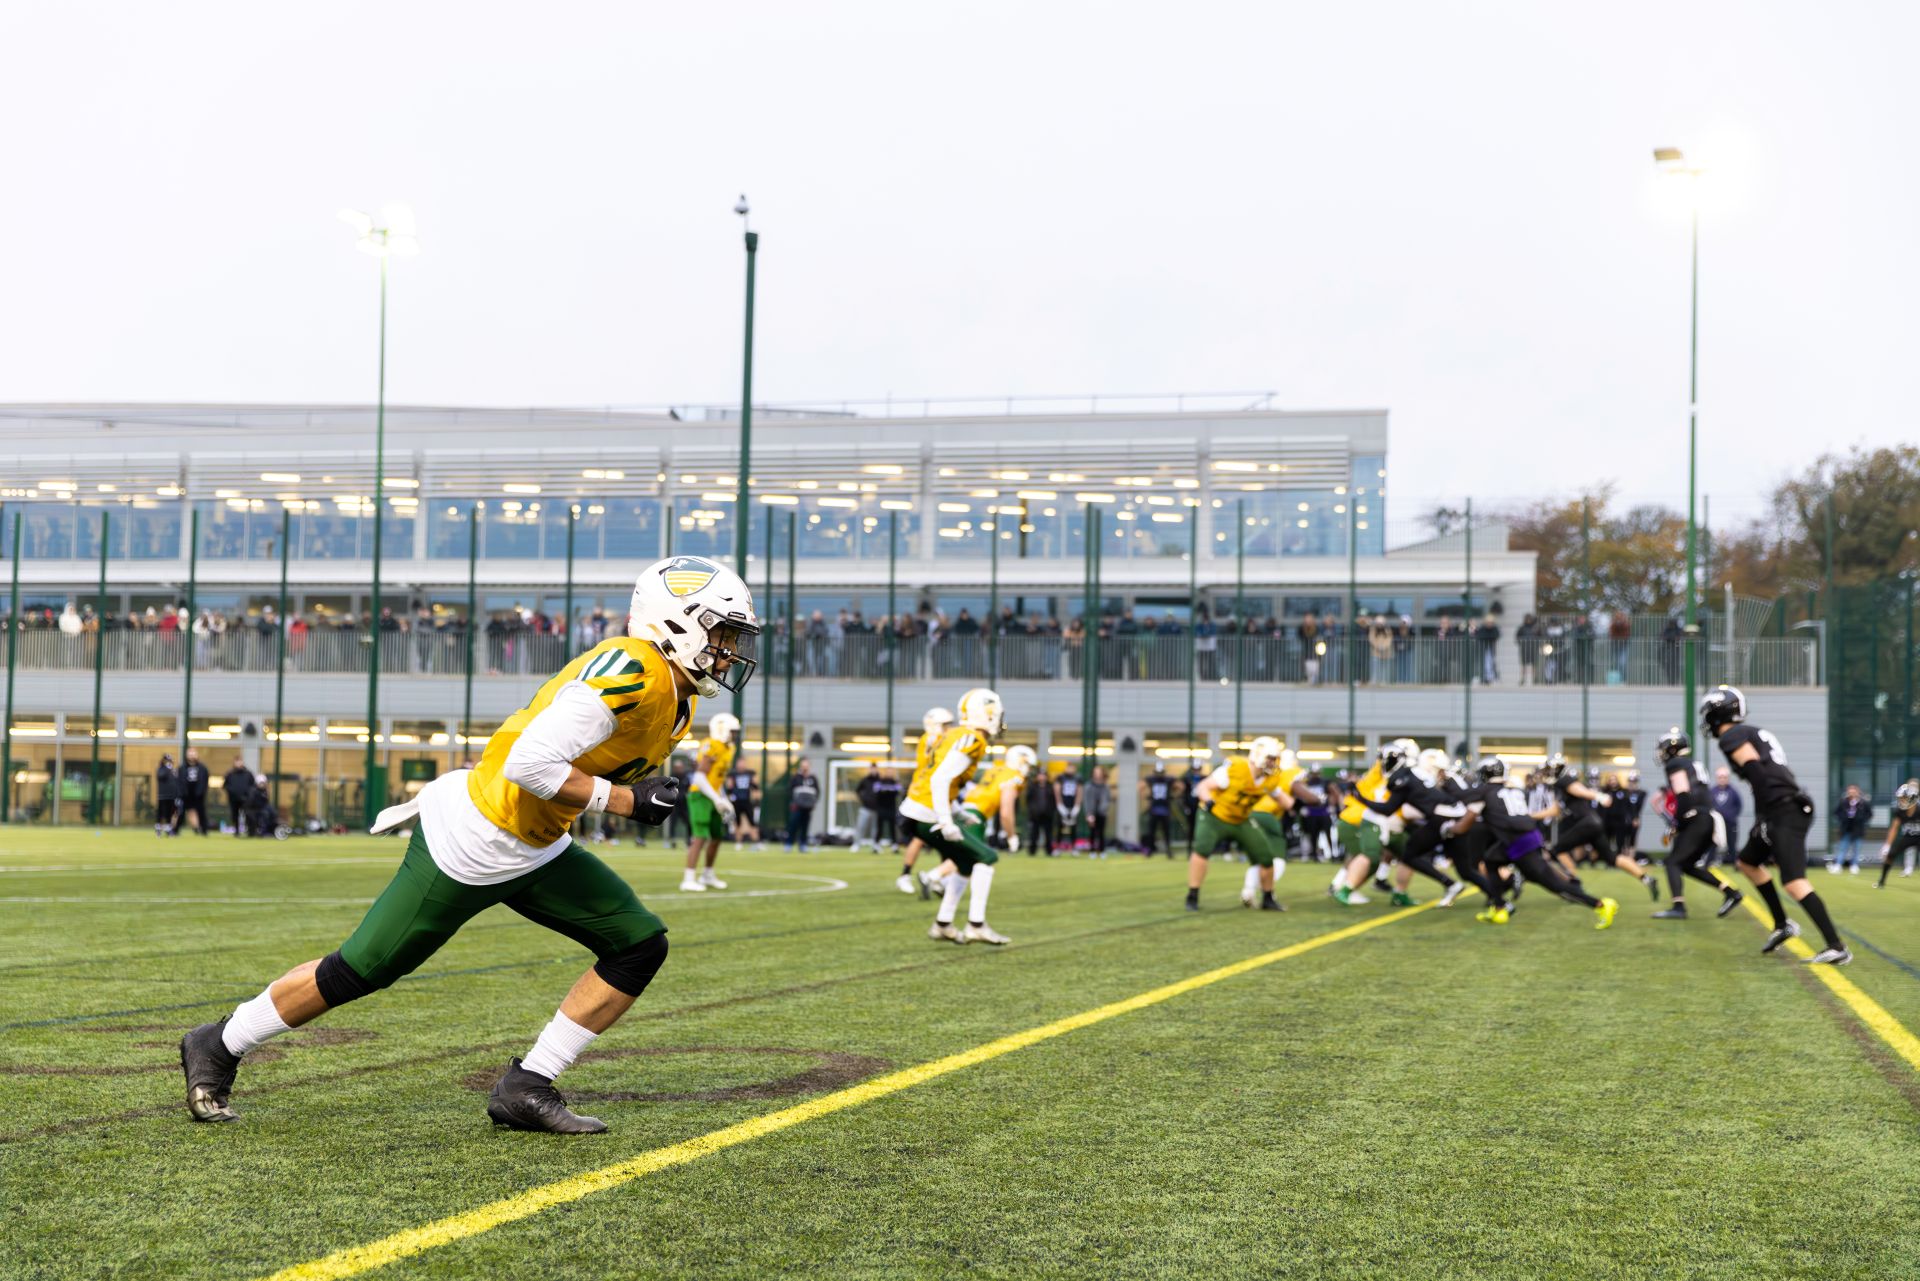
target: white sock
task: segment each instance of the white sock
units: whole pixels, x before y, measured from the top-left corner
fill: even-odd
[[[1272,864],[1273,879],[1276,883],[1283,876],[1287,866],[1287,860],[1283,857],[1276,857]]]
[[[1243,878],[1243,895],[1251,895],[1257,892],[1259,887],[1259,866],[1250,863]]]
[[[1914,850],[1909,849],[1904,856],[1903,873],[1909,874],[1914,870],[1916,854]]]
[[[291,1030],[278,1013],[268,988],[257,996],[239,1005],[229,1019],[222,1033],[223,1043],[230,1053],[240,1056],[275,1036]]]
[[[967,887],[969,878],[960,876],[957,872],[946,877],[944,884],[941,906],[937,914],[936,921],[941,924],[952,924],[960,899]],[[976,867],[976,875],[980,869]]]
[[[994,864],[978,864],[970,875],[971,888],[969,903],[969,923],[983,926],[986,922],[986,908],[994,871]]]
[[[550,1023],[544,1028],[532,1049],[522,1061],[523,1068],[552,1080],[567,1069],[596,1038],[598,1034],[576,1023],[562,1012],[557,1011]]]

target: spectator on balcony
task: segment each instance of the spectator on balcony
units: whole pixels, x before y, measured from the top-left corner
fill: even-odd
[[[1370,657],[1370,682],[1376,684],[1391,683],[1392,677],[1393,638],[1392,628],[1385,615],[1376,615],[1366,622],[1367,643]]]
[[[1573,680],[1590,683],[1594,674],[1593,660],[1596,630],[1594,622],[1588,615],[1584,614],[1577,617],[1571,630],[1573,673]]]
[[[1626,677],[1632,637],[1632,622],[1629,614],[1621,610],[1614,610],[1607,626],[1607,633],[1611,644],[1613,668],[1619,680],[1624,681]]]
[[[1498,682],[1497,647],[1500,636],[1500,629],[1495,615],[1489,612],[1474,630],[1474,637],[1478,647],[1482,683],[1491,684]]]
[[[1186,664],[1191,660],[1178,642],[1166,638],[1177,638],[1184,635],[1184,629],[1180,621],[1169,613],[1162,617],[1153,629],[1156,638],[1152,643],[1157,658],[1155,663],[1156,679],[1169,680],[1185,678]]]
[[[1678,682],[1682,642],[1686,634],[1678,615],[1669,615],[1664,623],[1660,637],[1662,669],[1665,683],[1673,684]]]
[[[822,611],[816,609],[811,612],[806,625],[803,670],[806,675],[823,676],[831,674],[828,667],[829,632],[827,622]],[[846,612],[843,608],[841,612],[841,629],[843,636],[849,630]]]
[[[1130,679],[1145,679],[1147,675],[1147,648],[1139,643],[1141,628],[1131,607],[1124,607],[1119,617],[1113,621],[1112,632],[1115,642],[1116,657],[1120,659],[1125,676]]]
[[[1530,613],[1525,615],[1522,622],[1516,630],[1515,636],[1520,668],[1519,685],[1539,684],[1538,668],[1541,644],[1540,625],[1535,615]]]
[[[1302,657],[1303,677],[1306,684],[1320,684],[1324,636],[1319,622],[1314,612],[1309,610],[1295,629],[1296,637]]]
[[[1200,680],[1211,682],[1219,679],[1218,645],[1219,627],[1204,605],[1198,609],[1194,630],[1195,640],[1195,655]]]
[[[1413,675],[1412,669],[1414,642],[1411,617],[1402,613],[1395,624],[1393,634],[1393,644],[1395,679],[1401,683],[1411,683]]]
[[[1069,678],[1077,681],[1083,679],[1083,666],[1086,629],[1082,617],[1075,617],[1068,623],[1064,635],[1064,641],[1067,657]]]
[[[985,669],[979,647],[980,625],[965,606],[957,611],[951,630],[954,652],[950,665],[953,672],[966,678],[972,679],[981,676]]]
[[[1569,678],[1568,657],[1568,629],[1563,619],[1556,617],[1547,623],[1542,630],[1544,643],[1541,648],[1540,659],[1544,684],[1562,684]]]
[[[435,627],[431,611],[425,603],[421,603],[416,609],[412,631],[416,672],[430,673],[435,670],[434,654],[435,638]]]

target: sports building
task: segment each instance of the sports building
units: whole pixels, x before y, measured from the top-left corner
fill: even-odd
[[[1339,766],[1390,737],[1624,769],[1650,762],[1653,739],[1682,714],[1677,646],[1655,618],[1586,636],[1572,619],[1525,647],[1515,631],[1534,605],[1534,555],[1512,549],[1500,524],[1426,520],[1432,493],[1392,469],[1386,411],[1294,411],[1194,397],[1183,401],[755,409],[752,434],[747,576],[770,626],[742,712],[745,763],[779,777],[789,750],[825,765],[908,749],[923,710],[990,680],[1005,693],[1010,734],[1055,761],[1094,758],[1113,770],[1118,834],[1133,834],[1135,781],[1159,759],[1179,769],[1256,733],[1275,733],[1310,762]],[[139,821],[159,756],[190,740],[220,775],[235,755],[277,778],[293,815],[350,821],[362,812],[367,736],[376,735],[390,795],[459,764],[545,675],[621,619],[636,569],[667,554],[733,559],[738,510],[738,410],[518,410],[392,407],[385,412],[384,476],[377,486],[372,407],[151,405],[0,406],[0,554],[19,557],[20,630],[11,727],[15,818],[79,822],[96,754],[112,821]],[[1827,703],[1813,637],[1750,637],[1731,627],[1700,642],[1703,682],[1738,680],[1809,779],[1826,774]],[[378,706],[368,724],[375,501],[382,580]],[[1096,592],[1109,635],[1089,645],[1074,625]],[[896,636],[878,624],[890,614],[915,620]]]

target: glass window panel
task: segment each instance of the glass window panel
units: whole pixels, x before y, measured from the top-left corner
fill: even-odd
[[[22,517],[22,555],[27,558],[73,558],[75,554],[75,510],[71,504],[25,503],[9,509],[18,511]],[[12,522],[9,517],[7,523],[10,529]]]
[[[447,559],[465,559],[469,553],[469,529],[473,500],[466,498],[443,498],[424,503],[428,521],[427,540],[427,554],[430,558]]]
[[[136,560],[173,559],[183,556],[182,536],[183,516],[181,502],[151,504],[134,503],[125,510],[128,527],[127,556]]]
[[[295,556],[305,559],[326,560],[355,560],[359,520],[354,516],[341,514],[337,509],[324,507],[318,511],[305,512],[300,519],[295,544]]]
[[[662,502],[653,498],[620,498],[597,501],[593,504],[604,508],[604,516],[596,516],[603,528],[602,555],[609,559],[650,559],[660,556],[662,548]]]
[[[538,500],[506,500],[489,503],[482,514],[483,530],[482,556],[489,559],[533,559],[539,557],[540,539],[540,504]]]

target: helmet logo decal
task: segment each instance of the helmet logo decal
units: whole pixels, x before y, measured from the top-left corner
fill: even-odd
[[[675,557],[661,568],[662,579],[668,591],[676,597],[684,597],[700,590],[712,582],[718,572],[715,566],[705,560],[694,557]]]

